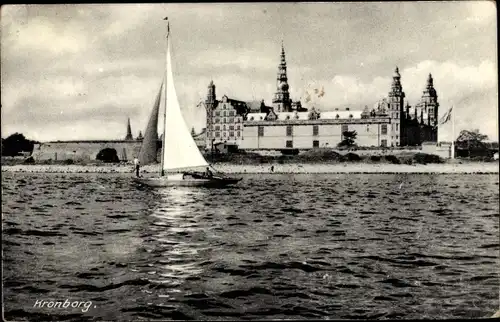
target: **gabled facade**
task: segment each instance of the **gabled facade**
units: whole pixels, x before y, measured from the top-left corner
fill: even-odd
[[[215,86],[212,81],[208,88],[207,98],[205,104],[207,112],[206,143],[206,148],[211,149],[214,144],[225,143],[231,145],[240,145],[243,132],[243,120],[248,112],[248,107],[245,102],[238,100],[229,98],[225,95],[219,100],[216,99]]]

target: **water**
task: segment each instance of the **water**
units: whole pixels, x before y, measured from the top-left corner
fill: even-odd
[[[81,320],[93,318],[126,321],[145,319],[352,319],[472,318],[491,316],[499,307],[499,185],[497,175],[249,175],[237,186],[227,189],[184,188],[152,190],[135,186],[126,175],[78,174],[3,174],[2,183],[4,298],[6,320]],[[34,307],[37,301],[81,301],[89,304],[87,309]]]

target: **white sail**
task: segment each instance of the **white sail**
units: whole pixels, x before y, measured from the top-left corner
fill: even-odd
[[[182,169],[208,166],[207,162],[201,153],[194,140],[188,128],[182,115],[181,109],[176,94],[172,70],[172,64],[169,45],[167,49],[166,103],[166,112],[164,120],[165,131],[163,157],[163,170],[174,172]]]

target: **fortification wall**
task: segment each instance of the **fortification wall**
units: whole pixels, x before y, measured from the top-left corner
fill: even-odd
[[[117,152],[118,158],[122,161],[129,161],[138,155],[142,141],[58,141],[56,142],[47,142],[39,144],[35,144],[32,155],[35,161],[48,160],[66,160],[70,159],[76,161],[95,161],[98,153],[105,148],[114,148]]]
[[[430,154],[434,154],[439,156],[442,158],[447,159],[451,158],[451,143],[447,142],[433,143],[435,142],[424,142],[422,145],[422,152]]]

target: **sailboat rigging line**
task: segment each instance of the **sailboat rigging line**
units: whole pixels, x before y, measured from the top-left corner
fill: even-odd
[[[165,124],[167,103],[167,71],[168,59],[167,55],[169,43],[170,32],[169,21],[167,20],[166,19],[167,23],[166,48],[165,55],[164,81],[164,122],[162,140],[162,146],[160,174],[160,177],[165,175],[164,174],[164,154],[163,152],[165,148],[166,136],[166,128]]]

